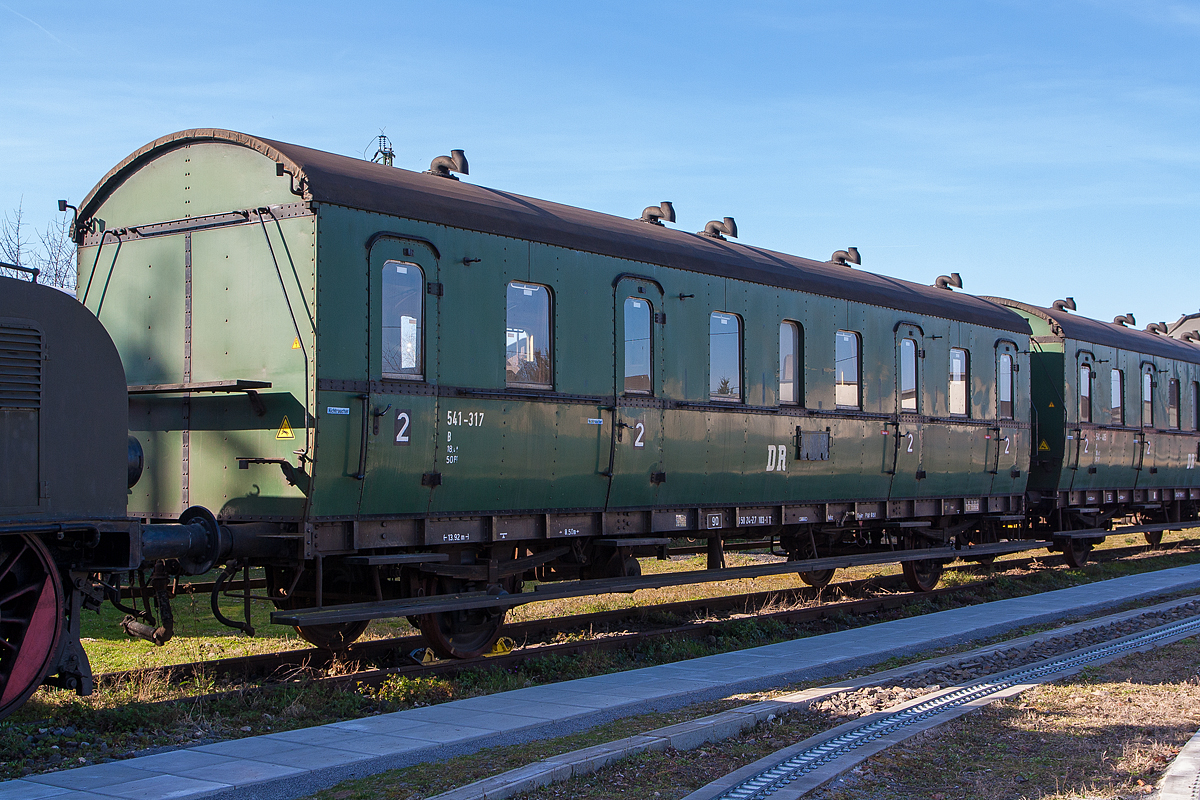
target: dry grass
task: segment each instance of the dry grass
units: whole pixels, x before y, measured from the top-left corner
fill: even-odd
[[[220,625],[211,617],[207,595],[184,595],[175,601],[176,635],[164,648],[126,637],[118,626],[123,615],[106,603],[99,614],[83,616],[84,645],[94,670],[98,673],[289,650],[310,646],[290,628],[269,624],[270,607],[263,603],[252,604],[252,620],[259,634],[253,639]],[[636,591],[531,603],[514,608],[507,617],[512,622],[526,621],[748,593],[791,589],[805,585],[795,574]],[[675,557],[664,562],[649,557],[641,561],[645,574],[705,569],[706,557],[702,556]],[[403,618],[372,621],[362,640],[372,640],[415,634],[415,630]],[[835,580],[852,580],[899,574],[900,565],[878,565],[839,570]],[[783,559],[760,552],[726,554],[728,566],[775,562]],[[1111,537],[1096,551],[1145,543],[1140,536]],[[1166,533],[1164,545],[1178,544],[1190,540],[1194,531]],[[946,572],[944,586],[975,579],[969,572]],[[1046,555],[1040,568],[1066,570],[1058,556]],[[241,606],[230,599],[222,604],[224,613],[240,619]],[[1003,569],[1003,564],[1025,557],[1022,553],[997,559],[997,570]],[[1019,576],[1032,571],[1023,569],[1009,574]]]

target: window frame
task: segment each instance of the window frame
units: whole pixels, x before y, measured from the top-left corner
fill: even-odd
[[[652,302],[644,296],[638,296],[628,295],[622,305],[622,336],[623,340],[622,395],[643,396],[655,396],[654,321],[654,311]],[[630,301],[637,303],[645,303],[647,307],[646,324],[647,372],[646,376],[648,388],[644,390],[629,388],[629,346],[630,342],[629,333],[629,317],[628,308]]]
[[[1007,352],[999,352],[997,358],[997,409],[998,419],[1015,419],[1016,405],[1015,378],[1015,362],[1012,354]],[[1007,362],[1007,375],[1002,366]],[[1003,399],[1007,388],[1008,400]],[[1006,402],[1008,407],[1007,414],[1005,410]]]
[[[529,281],[515,280],[506,282],[505,287],[506,312],[505,329],[506,338],[505,345],[505,388],[518,388],[554,391],[556,374],[555,365],[555,303],[554,292],[550,286]],[[546,294],[547,360],[550,380],[546,383],[513,381],[509,379],[508,360],[508,332],[516,330],[510,323],[508,293],[510,289],[527,287],[545,290]]]
[[[1154,428],[1154,404],[1155,370],[1153,365],[1143,365],[1141,372],[1141,403],[1142,409],[1141,428]]]
[[[1110,371],[1110,425],[1125,427],[1125,377],[1124,370],[1113,367]]]
[[[1190,381],[1191,422],[1192,424],[1191,431],[1200,431],[1200,382],[1196,381]]]
[[[916,339],[909,337],[900,338],[898,346],[898,354],[899,368],[897,377],[898,407],[900,413],[919,414],[921,389],[919,358],[919,348]],[[906,388],[906,380],[911,377],[911,388]],[[905,374],[911,370],[911,376]]]
[[[1181,428],[1182,416],[1180,407],[1181,401],[1180,380],[1174,376],[1168,379],[1167,412],[1167,425],[1169,429],[1180,430]]]
[[[779,382],[777,400],[779,405],[805,407],[803,375],[804,363],[804,338],[803,327],[795,320],[785,319],[780,322],[780,349]],[[791,329],[792,359],[792,400],[783,400],[784,372],[784,366],[783,344],[785,327]]]
[[[835,409],[842,410],[854,410],[861,411],[863,407],[862,364],[862,337],[861,333],[851,330],[840,329],[835,332],[834,349],[834,387],[835,391],[834,400]],[[856,395],[856,404],[849,405],[838,402],[838,387],[852,385],[839,380],[837,353],[838,337],[844,334],[848,335],[855,345],[855,379],[854,383]]]
[[[951,347],[949,351],[949,364],[947,390],[947,405],[948,413],[951,417],[964,418],[970,418],[971,405],[970,394],[970,377],[971,361],[969,348]],[[963,389],[962,394],[963,409],[960,413],[954,410],[953,400],[954,396],[953,387],[956,382],[954,376],[953,366],[955,353],[961,353],[963,357],[963,370],[961,380]]]
[[[710,402],[714,402],[726,404],[744,404],[745,379],[744,372],[745,367],[744,350],[744,321],[741,316],[736,313],[718,310],[713,310],[710,314],[710,329],[708,342],[709,356],[708,362],[709,388],[708,398]],[[713,336],[729,334],[717,334],[713,332],[713,320],[719,316],[731,318],[737,323],[736,361],[737,385],[735,394],[722,395],[713,391],[714,352],[713,343]]]
[[[1084,361],[1079,364],[1078,377],[1078,402],[1077,406],[1078,422],[1083,423],[1089,423],[1093,422],[1092,386],[1093,370],[1090,362]]]
[[[380,269],[380,298],[381,296],[379,365],[381,379],[390,380],[419,381],[425,381],[425,299],[426,291],[425,272],[422,266],[414,262],[397,259],[386,259]],[[389,310],[383,305],[386,292],[386,275],[391,267],[404,267],[406,275],[408,269],[415,269],[418,277],[416,291],[418,311],[417,324],[417,334],[416,373],[398,373],[386,371],[384,362],[388,352],[386,331],[397,326],[388,326]]]

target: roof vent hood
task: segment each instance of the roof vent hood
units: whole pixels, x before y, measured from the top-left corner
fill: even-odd
[[[451,150],[451,156],[440,156],[432,160],[429,170],[424,173],[453,180],[459,179],[450,173],[455,172],[465,175],[469,175],[469,166],[463,150]]]
[[[1155,322],[1147,325],[1145,329],[1148,332],[1158,335],[1168,335],[1169,331],[1168,327],[1165,322]]]
[[[1075,311],[1077,307],[1073,297],[1067,297],[1064,299],[1054,301],[1052,306],[1054,310],[1065,312]]]
[[[828,263],[849,267],[851,264],[856,265],[861,265],[861,258],[858,249],[852,246],[845,250],[839,250],[833,253]]]
[[[937,277],[934,285],[938,288],[952,291],[955,288],[962,288],[963,284],[959,273],[955,272],[948,276],[944,275]]]
[[[698,234],[712,238],[724,240],[725,235],[735,238],[738,236],[737,228],[734,218],[726,217],[721,221],[709,221],[706,225],[703,231],[698,232]]]
[[[638,221],[656,225],[662,226],[663,221],[674,223],[676,219],[672,203],[668,201],[664,201],[657,206],[651,206],[644,209],[641,216]]]
[[[1136,320],[1132,312],[1126,314],[1117,316],[1113,319],[1113,323],[1122,326],[1136,326]]]

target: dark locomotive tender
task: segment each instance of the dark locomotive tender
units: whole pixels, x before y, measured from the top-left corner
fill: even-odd
[[[1048,544],[1078,564],[1116,521],[1129,517],[1148,534],[1187,526],[1198,510],[1196,392],[1153,391],[1167,374],[1181,387],[1200,379],[1200,349],[1081,318],[947,291],[952,279],[927,288],[854,270],[852,249],[825,264],[732,243],[732,219],[691,235],[660,225],[674,216],[667,203],[629,221],[447,180],[466,159],[441,159],[424,175],[225,131],[201,129],[159,138],[116,166],[84,201],[78,220],[80,298],[116,342],[129,392],[128,432],[145,454],[145,472],[128,493],[128,515],[115,496],[126,418],[115,413],[90,423],[111,429],[105,457],[80,461],[47,433],[37,461],[4,443],[5,475],[52,468],[60,458],[113,484],[104,499],[85,497],[0,503],[0,539],[9,554],[36,542],[43,587],[57,574],[65,587],[53,600],[73,667],[43,641],[39,665],[15,678],[25,696],[49,673],[87,689],[74,621],[131,571],[192,572],[211,563],[267,569],[275,618],[327,647],[349,644],[373,617],[408,615],[441,655],[471,656],[494,643],[507,607],[530,600],[798,570],[809,583],[826,583],[837,566],[900,561],[914,590],[936,586],[943,559],[959,554],[977,560]],[[1052,353],[1087,349],[1093,361],[1154,364],[1148,418],[1117,424],[1092,405],[1082,423],[1071,383],[1075,362]],[[680,534],[709,540],[709,571],[642,578],[635,555],[657,553]],[[1137,448],[1177,455],[1120,469],[1089,461],[1094,432],[1137,438]],[[770,535],[790,563],[723,569],[724,540]],[[77,423],[29,416],[31,400],[2,395],[5,424],[62,431]],[[40,331],[53,328],[32,295],[14,304]],[[0,387],[28,370],[6,343]],[[131,619],[126,629],[155,640],[170,632]],[[5,629],[9,652],[27,651],[23,631]],[[72,398],[71,387],[47,383],[37,397]],[[545,582],[533,593],[520,592],[529,578]]]

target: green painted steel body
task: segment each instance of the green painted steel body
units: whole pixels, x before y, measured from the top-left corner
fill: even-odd
[[[1064,321],[1065,312],[1036,308],[1005,300],[1028,321],[1033,332],[1031,362],[1034,377],[1032,401],[1037,428],[1029,491],[1060,499],[1060,506],[1078,506],[1196,499],[1192,491],[1200,485],[1196,463],[1200,445],[1195,395],[1189,389],[1200,380],[1200,349],[1142,332],[1105,325],[1107,338],[1118,337],[1122,346],[1069,334],[1063,327],[1079,321]],[[1147,419],[1143,406],[1142,374],[1152,374],[1152,414]],[[1176,420],[1169,419],[1167,389],[1173,378],[1180,388]],[[1086,368],[1092,376],[1090,391],[1081,399],[1080,385]],[[1114,369],[1124,377],[1114,402]],[[1104,325],[1087,320],[1087,326]]]
[[[708,507],[733,507],[741,517],[782,522],[828,522],[837,514],[865,520],[989,511],[989,499],[1022,495],[1030,449],[1027,334],[865,302],[474,230],[297,197],[295,176],[261,151],[237,142],[181,139],[135,158],[91,198],[85,214],[92,227],[80,250],[81,296],[115,338],[133,386],[259,380],[262,416],[243,393],[184,392],[133,395],[130,425],[145,449],[149,468],[129,503],[132,515],[169,518],[190,504],[208,504],[227,520],[373,520],[505,516],[522,539],[521,514],[550,514],[545,537],[597,534],[594,511],[673,510],[654,530],[768,524],[688,515]],[[506,286],[513,281],[545,285],[553,296],[554,391],[505,389]],[[422,380],[387,379],[381,371],[381,272],[389,261],[419,266],[425,281]],[[742,403],[709,401],[709,318],[714,310],[737,315],[742,322]],[[652,396],[622,392],[624,298],[646,298],[654,309]],[[834,334],[849,329],[862,337],[862,409],[837,409],[834,397]],[[803,406],[779,405],[779,321],[792,319],[802,327]],[[900,338],[913,338],[921,349],[918,409],[901,414],[897,390],[897,347]],[[948,407],[947,374],[951,346],[970,350],[969,414],[953,418]],[[1017,364],[1014,419],[998,418],[997,348],[1007,348]],[[396,539],[380,528],[353,546],[476,541],[475,531],[426,534],[427,542]],[[801,439],[828,434],[828,460],[799,460]],[[254,460],[286,460],[295,467],[294,486],[277,465]],[[782,520],[756,508],[789,506]]]

